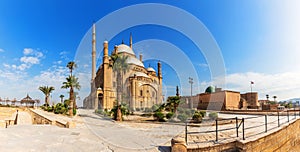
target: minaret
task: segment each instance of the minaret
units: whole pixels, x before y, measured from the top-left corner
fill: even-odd
[[[158,70],[157,76],[158,78],[159,84],[158,93],[158,97],[156,105],[157,104],[161,104],[163,100],[162,93],[162,76],[161,65],[160,60],[157,64]]]
[[[158,68],[158,74],[157,74],[159,79],[162,79],[161,66],[160,60],[157,64]]]
[[[132,50],[132,33],[130,33],[130,47]]]
[[[96,30],[95,23],[93,24],[92,35],[92,71],[91,82],[93,82],[94,78],[95,80],[96,72]]]

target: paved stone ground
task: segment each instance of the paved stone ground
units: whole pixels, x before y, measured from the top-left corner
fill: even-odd
[[[170,141],[174,136],[178,135],[184,137],[184,125],[173,124],[147,123],[123,122],[117,122],[104,118],[93,113],[93,110],[86,110],[80,109],[78,111],[79,115],[72,118],[60,115],[57,115],[40,110],[35,110],[35,111],[52,119],[57,119],[65,121],[76,121],[76,128],[72,128],[70,129],[47,125],[31,125],[31,120],[30,116],[27,112],[19,111],[18,125],[14,126],[10,126],[6,129],[4,128],[0,128],[0,152],[12,151],[16,152],[39,151],[102,151],[115,151],[119,152],[126,151],[169,151]],[[243,141],[241,138],[243,130],[239,129],[239,137],[237,138],[235,130],[220,132],[218,136],[219,138],[218,143],[215,142],[215,132],[202,134],[190,134],[188,137],[188,146],[203,147],[221,143],[229,142],[237,139]],[[269,123],[268,128],[268,133],[264,133],[264,126],[256,128],[248,129],[245,132],[246,142],[268,134],[277,129],[277,116],[271,116],[267,118]],[[245,119],[245,128],[260,125],[264,123],[264,116],[253,119]],[[215,126],[203,126],[199,127],[188,127],[189,132],[191,132],[215,130]],[[219,126],[219,129],[230,128],[235,127],[235,123],[224,125]],[[219,116],[223,118],[231,118],[236,116],[231,114],[230,114],[220,114]],[[235,115],[239,118],[244,118],[253,117],[253,115]],[[280,116],[280,122],[287,122],[287,117],[285,116]],[[291,122],[295,120],[291,120],[293,116],[290,117]],[[262,134],[257,135],[260,131]],[[269,129],[274,128],[273,131]]]
[[[80,113],[87,127],[96,135],[107,144],[114,150],[119,151],[168,151],[168,149],[163,147],[170,145],[170,140],[175,136],[184,131],[184,126],[182,125],[155,124],[151,123],[144,123],[122,122],[115,122],[98,116],[93,113],[93,111],[87,110],[81,110]]]

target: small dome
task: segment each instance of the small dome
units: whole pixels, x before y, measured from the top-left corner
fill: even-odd
[[[143,67],[144,67],[144,64],[138,59],[134,57],[130,56],[129,55],[126,61],[128,64],[132,64],[137,65]]]
[[[155,72],[155,71],[152,67],[148,67],[147,70],[149,72]]]
[[[134,75],[139,76],[140,76],[148,78],[150,77],[146,74],[141,72],[136,72],[130,75],[132,78]]]
[[[210,86],[206,88],[205,93],[214,93],[215,92],[215,88],[212,86]]]
[[[135,54],[132,49],[128,46],[124,44],[120,44],[119,46],[118,44],[117,51],[119,53],[127,53],[132,55],[136,55]]]

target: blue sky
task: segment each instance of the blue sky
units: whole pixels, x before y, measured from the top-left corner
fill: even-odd
[[[53,85],[56,89],[52,95],[53,101],[59,101],[59,94],[67,95],[67,90],[60,89],[61,83],[68,72],[65,66],[67,62],[82,57],[81,52],[89,58],[91,49],[90,38],[90,31],[93,22],[98,22],[109,14],[125,7],[146,3],[158,3],[176,7],[190,14],[200,21],[213,37],[221,52],[226,72],[224,89],[246,92],[250,90],[250,81],[254,81],[253,90],[259,92],[260,99],[264,99],[265,95],[276,96],[281,100],[299,97],[300,77],[298,57],[300,50],[300,6],[298,1],[282,1],[278,0],[271,3],[259,0],[249,1],[239,1],[235,0],[223,1],[167,1],[163,2],[157,1],[102,1],[91,0],[87,1],[69,1],[47,0],[42,2],[34,0],[23,1],[19,0],[1,0],[0,6],[0,98],[20,99],[28,93],[34,98],[44,99],[43,95],[37,88],[42,85]],[[190,91],[188,81],[189,76],[195,77],[194,94],[202,92],[209,85],[221,85],[218,77],[212,78],[212,65],[208,64],[207,59],[202,49],[197,47],[194,41],[181,32],[166,26],[150,24],[144,24],[138,26],[130,27],[114,35],[109,41],[110,50],[124,39],[125,43],[128,43],[129,32],[133,32],[134,49],[136,54],[142,53],[146,57],[145,66],[151,65],[156,68],[157,59],[149,59],[154,55],[156,50],[162,52],[166,51],[168,55],[163,63],[164,81],[164,90],[166,96],[175,94],[175,86],[180,85],[182,95],[188,95]],[[88,92],[89,80],[89,61],[81,65],[77,72],[83,87],[80,93],[81,101]],[[103,41],[108,39],[109,29],[97,29],[97,52],[101,53]],[[200,29],[184,18],[174,15],[169,18],[178,18],[178,24],[184,23],[191,31]],[[114,25],[106,25],[110,27],[115,27],[131,21],[131,18],[114,18]],[[171,53],[176,50],[188,59],[183,59],[179,54]],[[194,70],[196,75],[189,73],[188,69]],[[158,13],[165,14],[164,10],[157,10]],[[98,67],[101,62],[101,56],[98,61]],[[148,17],[156,18],[150,14]],[[189,65],[186,61],[192,62]],[[83,45],[86,40],[87,45]],[[177,64],[181,63],[183,67]]]

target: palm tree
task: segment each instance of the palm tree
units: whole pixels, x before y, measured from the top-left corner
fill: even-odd
[[[267,100],[269,100],[269,95],[267,93],[266,96]]]
[[[61,103],[63,103],[64,94],[63,96],[62,93],[59,97],[61,98]]]
[[[73,116],[73,110],[76,106],[75,100],[74,89],[74,88],[80,90],[81,87],[78,81],[78,78],[77,78],[73,76],[70,76],[66,78],[66,82],[63,82],[63,86],[60,88],[66,89],[70,88],[69,97],[70,102],[69,107],[70,105],[69,111],[69,115],[72,116]]]
[[[50,100],[49,102],[49,97],[53,90],[54,92],[55,88],[51,86],[50,87],[48,86],[41,86],[40,85],[39,90],[43,92],[45,96],[45,102],[47,105],[48,107]]]
[[[77,66],[75,62],[74,61],[70,61],[69,63],[68,61],[67,67],[68,67],[70,71],[70,75],[72,78],[72,73],[73,71]]]
[[[71,81],[75,79],[75,76],[73,79],[73,71],[77,66],[75,62],[74,61],[70,61],[70,63],[69,61],[66,67],[68,67],[70,71],[69,81],[68,79],[69,78],[65,78],[67,79],[67,81],[65,84],[65,82],[63,83],[64,87],[69,88],[70,88],[70,95],[69,97],[70,103],[69,107],[70,105],[69,114],[71,116],[73,116],[73,110],[75,106],[73,105],[76,104],[74,100],[73,90],[73,86],[71,82]],[[68,82],[70,83],[68,84],[67,84]],[[78,84],[79,86],[79,83]]]
[[[115,54],[111,56],[113,62],[112,65],[113,71],[116,72],[117,76],[117,104],[118,108],[117,111],[117,115],[116,119],[117,121],[121,121],[122,116],[120,106],[120,101],[122,100],[123,84],[123,75],[129,70],[129,66],[127,62],[126,61],[128,58],[128,56],[123,55],[119,55]]]
[[[273,96],[274,100],[275,102],[277,97],[277,96]]]

